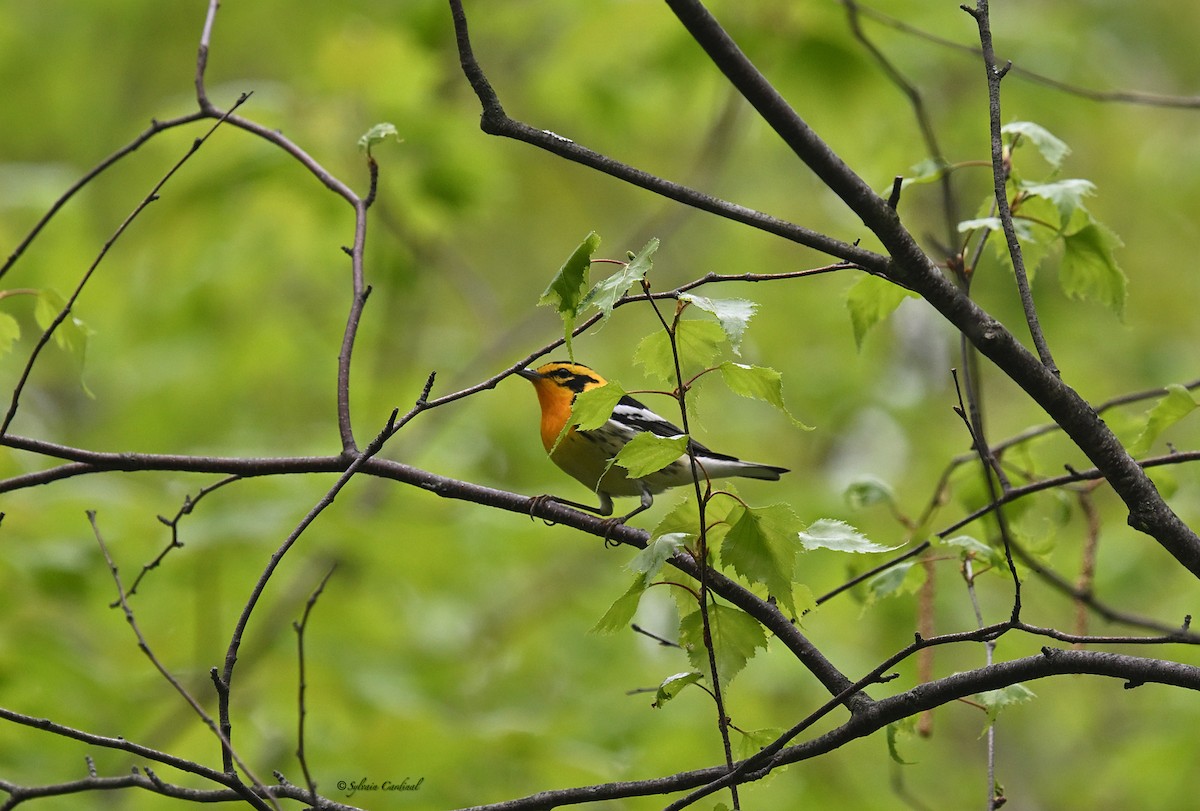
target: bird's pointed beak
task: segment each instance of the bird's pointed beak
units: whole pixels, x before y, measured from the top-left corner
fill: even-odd
[[[517,370],[516,374],[528,380],[535,381],[542,379],[543,376],[536,371],[527,368],[523,369]]]

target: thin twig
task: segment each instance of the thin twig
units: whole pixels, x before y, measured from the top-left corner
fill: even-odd
[[[293,624],[297,637],[298,680],[297,747],[296,754],[302,770],[312,803],[317,804],[318,798],[316,784],[311,775],[305,749],[305,723],[307,715],[306,698],[306,669],[304,637],[310,615],[317,601],[336,568],[336,563],[327,572],[307,600],[301,619]]]
[[[246,101],[249,95],[242,95],[236,103],[213,124],[205,134],[193,142],[186,153],[166,172],[106,241],[95,259],[85,272],[67,301],[52,321],[44,330],[31,353],[14,389],[8,410],[0,426],[0,438],[6,434],[16,414],[21,396],[39,356],[57,329],[70,315],[75,304],[84,288],[114,244],[135,220],[148,206],[159,198],[160,191],[173,176],[237,108]]]
[[[119,604],[129,625],[136,637],[139,648],[160,674],[183,699],[220,742],[224,751],[229,753],[231,759],[251,781],[255,789],[269,801],[269,806],[254,793],[247,789],[242,796],[255,807],[265,810],[269,807],[279,811],[279,807],[274,798],[254,773],[234,751],[229,741],[217,724],[183,685],[165,666],[155,654],[141,631],[128,601],[126,592],[122,585],[117,567],[98,527],[96,510],[88,510],[87,516],[117,590]]]
[[[1040,324],[1027,275],[1021,246],[1017,237],[1007,193],[1009,166],[1003,143],[1001,112],[1001,82],[1011,63],[1004,67],[998,67],[992,41],[988,0],[977,0],[974,10],[963,6],[977,22],[988,87],[992,169],[996,205],[1011,259],[1022,305],[1032,340],[1043,365],[1055,375],[1059,374]]]

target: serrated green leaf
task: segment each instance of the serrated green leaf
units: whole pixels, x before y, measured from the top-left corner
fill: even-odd
[[[383,122],[373,126],[364,134],[359,138],[357,144],[359,149],[369,154],[372,146],[390,138],[394,138],[399,142],[398,130],[392,123]]]
[[[1038,197],[1050,201],[1059,212],[1059,227],[1068,223],[1077,210],[1083,208],[1083,198],[1094,195],[1096,188],[1092,182],[1084,179],[1064,179],[1047,183],[1021,183],[1019,187],[1020,192],[1030,197]]]
[[[773,728],[765,728],[746,731],[731,726],[731,731],[738,733],[739,737],[735,739],[737,743],[735,747],[735,758],[740,760],[749,758],[759,753],[762,749],[776,741],[783,733],[783,729]]]
[[[656,576],[662,569],[667,561],[687,543],[694,535],[682,532],[675,532],[655,537],[627,564],[627,568],[649,580]]]
[[[902,179],[902,188],[912,185],[932,183],[938,181],[950,168],[946,161],[935,158],[929,158],[911,167],[909,175]],[[882,193],[884,197],[891,192],[890,184],[888,189]]]
[[[1066,295],[1077,299],[1086,298],[1102,303],[1120,317],[1123,313],[1126,294],[1127,278],[1115,261],[1114,250],[1122,245],[1118,237],[1095,221],[1071,233],[1064,235],[1064,251],[1060,273],[1060,283]]]
[[[1166,387],[1167,393],[1154,404],[1145,414],[1145,425],[1129,449],[1131,454],[1138,455],[1146,453],[1157,438],[1162,432],[1193,411],[1197,405],[1195,398],[1186,388],[1178,384],[1171,384]]]
[[[847,293],[846,306],[851,318],[856,344],[860,350],[865,337],[870,330],[893,313],[905,298],[915,297],[914,293],[876,276],[867,275],[854,284]]]
[[[1021,141],[1027,141],[1035,146],[1044,159],[1055,168],[1060,167],[1064,159],[1071,151],[1069,146],[1064,142],[1039,125],[1032,122],[1017,121],[1004,125],[1001,129],[1002,134],[1009,136],[1008,143],[1012,145],[1019,135]]]
[[[5,313],[0,313],[0,355],[5,354],[11,350],[13,344],[20,336],[20,329],[19,322],[9,314]]]
[[[1028,702],[1036,698],[1036,694],[1022,684],[1018,683],[998,689],[977,694],[973,697],[987,710],[987,722],[984,728],[984,732],[994,723],[1000,711],[1015,705]]]
[[[686,370],[707,367],[726,341],[726,335],[721,326],[713,321],[690,319],[678,321],[675,334],[682,368]],[[635,350],[634,361],[643,367],[650,377],[674,384],[676,380],[675,367],[670,338],[665,331],[659,330],[649,335],[640,342]]]
[[[789,505],[779,504],[761,508],[737,507],[730,516],[731,526],[721,545],[721,560],[749,582],[765,585],[768,591],[791,615],[796,616],[796,607],[792,592],[796,560],[799,551],[798,534],[802,524]]]
[[[782,375],[772,368],[735,363],[726,361],[719,366],[722,376],[729,389],[740,396],[762,400],[770,404],[783,413],[795,426],[804,430],[813,430],[812,426],[807,425],[795,417],[787,408],[783,400],[782,387]]]
[[[627,394],[626,390],[618,383],[610,381],[605,385],[586,390],[577,395],[573,404],[569,425],[575,425],[584,430],[597,429],[608,421],[621,398]]]
[[[744,299],[714,299],[683,293],[679,299],[714,315],[725,334],[734,353],[740,356],[740,345],[749,322],[758,308],[758,303]]]
[[[653,708],[659,708],[672,699],[688,686],[703,680],[703,675],[695,671],[674,674],[664,679],[657,689],[655,701],[651,704]]]
[[[916,591],[925,580],[925,568],[915,566],[916,562],[911,560],[902,562],[883,571],[866,581],[867,600],[868,604],[874,604],[886,598]]]
[[[836,519],[818,519],[805,530],[799,533],[799,537],[805,549],[811,550],[821,548],[844,552],[859,553],[873,553],[893,551],[903,544],[895,546],[885,546],[871,541],[851,525]]]
[[[725,686],[742,670],[758,649],[767,649],[767,640],[763,628],[754,618],[739,609],[721,604],[713,604],[708,607],[709,622],[720,683]],[[699,609],[681,619],[680,627],[680,641],[695,669],[705,672],[709,670],[708,654],[704,644],[703,621]]]
[[[700,530],[698,512],[695,502],[691,497],[687,497],[671,508],[663,517],[652,533],[652,537],[657,537],[669,535],[684,535],[689,541],[697,538]]]
[[[892,505],[895,501],[894,492],[885,482],[873,477],[866,476],[855,480],[846,488],[843,495],[848,505],[853,509],[858,510],[881,504]]]
[[[88,341],[91,331],[83,321],[68,313],[55,330],[53,336],[56,345],[77,361],[81,372],[80,384],[87,397],[94,396],[82,378],[82,371],[86,358]],[[49,289],[38,290],[34,311],[35,320],[43,330],[48,329],[55,321],[68,303],[56,291]]]
[[[985,543],[971,536],[959,535],[947,539],[937,540],[939,544],[959,549],[961,557],[965,559],[969,558],[1000,570],[1006,570],[1007,566],[1002,553]]]
[[[563,264],[539,299],[538,305],[554,306],[564,322],[564,334],[569,357],[573,358],[572,335],[588,284],[591,258],[600,243],[600,238],[594,231],[589,233]]]
[[[992,231],[1001,231],[1003,226],[1000,217],[989,216],[960,221],[957,226],[958,233],[966,233],[974,230],[981,229]]]
[[[647,432],[641,432],[625,444],[615,457],[614,462],[627,470],[630,478],[638,479],[660,470],[678,459],[687,452],[688,436],[682,436],[670,438],[658,436]]]
[[[1036,556],[1050,553],[1055,545],[1058,533],[1070,520],[1072,513],[1072,499],[1063,491],[1050,491],[1038,494],[1028,499],[1022,499],[1015,515],[1010,516],[1009,526],[1014,536],[1026,551]]]
[[[610,315],[617,301],[628,292],[633,285],[640,283],[652,268],[652,258],[659,245],[658,239],[652,239],[627,263],[620,270],[601,281],[589,290],[578,308],[581,311],[589,306],[596,306],[602,314],[601,327]]]
[[[639,573],[635,577],[630,587],[621,597],[616,600],[590,630],[591,633],[604,634],[612,633],[622,630],[627,627],[634,617],[642,595],[649,585],[649,579],[645,574]]]

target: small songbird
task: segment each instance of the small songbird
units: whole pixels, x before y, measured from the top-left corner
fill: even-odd
[[[610,464],[610,460],[637,434],[644,432],[667,438],[683,436],[682,430],[631,397],[623,395],[606,423],[595,429],[581,430],[573,426],[563,435],[563,429],[571,417],[572,405],[577,394],[606,384],[606,380],[586,365],[556,360],[535,370],[523,369],[517,373],[533,383],[541,408],[541,438],[550,458],[562,469],[596,493],[600,501],[599,508],[555,498],[560,503],[606,516],[613,514],[612,496],[641,496],[641,505],[618,520],[623,522],[651,506],[654,494],[673,487],[692,484],[694,480],[689,457],[686,453],[665,467],[639,479],[631,479],[624,468]],[[746,461],[715,452],[693,441],[690,446],[699,470],[699,480],[732,477],[778,480],[789,469]]]

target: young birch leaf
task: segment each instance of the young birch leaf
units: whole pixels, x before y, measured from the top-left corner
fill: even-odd
[[[1114,250],[1122,244],[1119,238],[1105,227],[1092,220],[1088,225],[1064,236],[1064,251],[1060,272],[1060,285],[1068,296],[1076,299],[1087,298],[1103,303],[1119,317],[1123,317],[1127,279],[1115,261]]]
[[[662,707],[665,703],[673,698],[689,685],[697,683],[703,679],[703,674],[694,671],[673,674],[661,683],[656,692],[656,697],[651,706],[657,709]]]
[[[552,448],[556,448],[572,427],[578,427],[584,430],[596,429],[604,425],[610,418],[618,402],[627,392],[617,383],[610,381],[604,385],[579,393],[572,404],[571,416],[564,425]]]
[[[925,567],[915,567],[913,561],[906,561],[891,567],[866,581],[867,601],[870,605],[892,596],[916,591],[925,581]]]
[[[618,272],[597,283],[586,295],[579,308],[583,311],[588,305],[596,306],[602,313],[601,327],[611,314],[617,300],[627,293],[630,287],[644,279],[652,267],[652,258],[659,245],[658,239],[653,239]]]
[[[652,532],[652,537],[660,537],[668,535],[684,536],[686,542],[699,536],[699,522],[697,508],[692,498],[688,497],[681,501],[669,510]]]
[[[891,505],[895,503],[894,491],[884,482],[874,477],[864,476],[852,482],[845,490],[843,495],[848,505],[853,509],[858,510],[880,504]]]
[[[754,618],[739,609],[719,604],[713,604],[708,607],[709,622],[720,684],[726,685],[742,670],[758,648],[766,650],[767,640],[763,628]],[[704,644],[703,623],[700,611],[696,610],[682,619],[680,625],[680,643],[685,649],[694,668],[705,673],[709,671],[708,654]]]
[[[748,731],[736,729],[740,736],[736,749],[736,758],[741,759],[746,759],[754,755],[775,741],[783,734],[784,730],[776,728],[764,728]]]
[[[1007,571],[1007,565],[1003,555],[1000,551],[970,536],[962,535],[938,541],[941,545],[954,547],[960,550],[959,554],[962,559],[969,559],[997,569],[999,571]]]
[[[984,732],[994,724],[1000,711],[1015,705],[1028,702],[1036,698],[1036,694],[1022,684],[1018,683],[1006,687],[981,693],[975,695],[975,699],[986,708],[988,717]]]
[[[679,533],[670,533],[656,537],[649,542],[645,548],[627,564],[627,568],[642,575],[646,580],[653,578],[661,571],[667,561],[686,544],[689,539],[696,536],[681,532]]]
[[[1093,183],[1084,179],[1065,179],[1048,183],[1023,183],[1018,187],[1022,193],[1031,197],[1038,197],[1050,201],[1060,214],[1059,226],[1066,225],[1077,211],[1083,208],[1083,198],[1094,195],[1096,188]]]
[[[787,416],[793,425],[804,430],[813,430],[812,426],[808,426],[790,413],[784,402],[782,392],[782,375],[772,368],[725,362],[720,367],[723,379],[730,390],[741,396],[762,400],[770,404]]]
[[[587,286],[592,255],[599,246],[600,238],[593,230],[581,243],[561,267],[538,301],[538,306],[553,305],[564,321],[564,333],[569,356],[573,359],[571,339]]]
[[[642,595],[648,586],[649,578],[644,574],[639,573],[635,577],[631,586],[621,597],[616,600],[590,630],[591,633],[604,634],[612,633],[625,629],[632,620],[636,612]]]
[[[368,130],[365,134],[360,137],[357,143],[359,149],[365,152],[369,155],[373,146],[390,138],[394,138],[399,141],[398,129],[391,123],[384,122],[375,125]]]
[[[1009,123],[1001,128],[1002,134],[1010,136],[1009,143],[1013,143],[1015,136],[1020,136],[1034,145],[1042,156],[1051,166],[1058,168],[1071,150],[1067,144],[1036,123],[1019,121]]]
[[[708,366],[726,340],[726,336],[719,324],[705,320],[681,320],[676,327],[675,342],[678,348],[681,364],[684,369]],[[640,342],[635,350],[634,361],[643,367],[649,376],[674,383],[676,378],[670,336],[660,330],[649,335]]]
[[[1130,446],[1129,450],[1131,454],[1138,455],[1146,453],[1154,441],[1162,432],[1194,410],[1197,405],[1195,398],[1186,388],[1178,384],[1167,385],[1167,392],[1146,414],[1146,424],[1138,436]]]
[[[684,293],[680,295],[679,299],[714,315],[725,334],[735,355],[740,355],[740,346],[749,321],[757,311],[758,303],[743,299],[713,299]]]
[[[957,225],[957,231],[960,233],[965,233],[979,229],[983,229],[991,231],[1001,231],[1003,226],[1000,217],[981,217],[960,221]]]
[[[906,743],[912,740],[915,728],[915,718],[909,717],[887,725],[886,735],[889,754],[894,762],[900,765],[913,765],[914,761],[910,761],[903,758],[900,753],[900,742]]]
[[[799,537],[805,549],[811,550],[821,548],[844,552],[859,553],[875,553],[893,551],[902,545],[886,546],[872,542],[851,525],[837,519],[818,519],[805,530],[799,533]]]
[[[627,394],[620,384],[610,381],[606,385],[590,389],[577,395],[572,406],[572,414],[568,424],[575,425],[584,430],[589,430],[598,428],[607,422],[621,398]]]
[[[871,329],[894,312],[905,298],[916,297],[914,293],[876,276],[868,275],[856,282],[847,293],[846,306],[850,315],[857,347],[861,349],[864,338]]]
[[[686,452],[688,441],[686,436],[670,438],[658,436],[646,432],[642,432],[634,436],[620,451],[614,459],[615,463],[626,469],[630,478],[642,478],[663,468],[680,458]]]
[[[731,525],[721,545],[721,560],[749,582],[763,584],[778,603],[794,616],[796,612],[792,582],[797,555],[800,550],[797,537],[801,522],[789,506],[781,504],[762,508],[737,508],[730,516]]]

